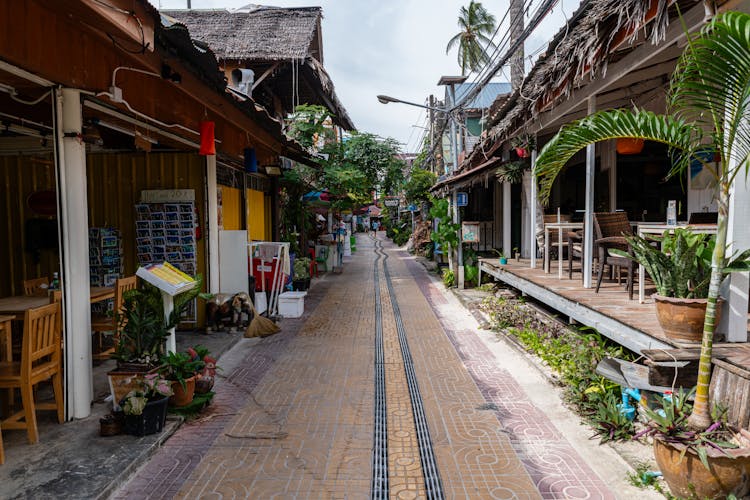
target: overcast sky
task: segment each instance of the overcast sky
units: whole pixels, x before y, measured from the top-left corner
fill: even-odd
[[[332,78],[338,95],[358,130],[396,139],[403,144],[403,150],[416,151],[426,123],[426,116],[422,109],[402,104],[379,104],[375,95],[383,94],[423,104],[431,93],[442,98],[444,90],[436,85],[441,75],[460,75],[455,50],[446,56],[445,48],[449,39],[458,32],[457,20],[460,7],[469,4],[468,0],[275,0],[264,4],[287,7],[320,5],[323,9],[323,33],[324,65]],[[527,55],[536,52],[547,43],[579,5],[580,0],[562,0],[526,43]],[[192,8],[236,8],[248,4],[248,0],[192,0]],[[482,5],[500,21],[507,9],[509,0],[485,0]],[[165,9],[187,8],[187,0],[149,0],[158,7]],[[541,0],[534,0],[531,9],[532,13]],[[497,81],[507,81],[506,76],[498,75]]]

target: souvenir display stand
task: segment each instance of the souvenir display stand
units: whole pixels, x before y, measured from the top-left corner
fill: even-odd
[[[190,290],[195,287],[198,283],[195,279],[181,271],[167,262],[159,264],[152,264],[145,267],[141,267],[137,270],[136,275],[151,284],[157,287],[161,292],[164,306],[164,317],[167,318],[171,315],[174,309],[174,304],[173,297],[183,292]],[[166,340],[166,352],[176,352],[176,348],[175,329],[172,327]]]

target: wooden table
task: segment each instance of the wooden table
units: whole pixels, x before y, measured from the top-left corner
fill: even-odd
[[[22,318],[26,310],[43,306],[50,303],[50,298],[46,296],[13,296],[0,298],[0,314],[4,315],[19,316]],[[115,291],[114,287],[90,287],[91,304],[105,300],[114,298]]]
[[[637,229],[638,235],[642,237],[647,234],[657,235],[661,235],[666,231],[672,231],[677,228],[689,229],[692,233],[709,234],[716,234],[717,228],[717,224],[696,224],[690,225],[682,223],[675,225],[648,223],[637,223]],[[644,303],[645,299],[645,270],[639,263],[638,268],[639,286],[639,303]]]
[[[558,269],[559,279],[562,279],[563,275],[563,232],[571,231],[581,229],[583,228],[583,222],[553,222],[553,223],[544,223],[544,269],[548,274],[550,271],[550,253],[551,249],[550,240],[550,230],[556,229],[558,233]]]

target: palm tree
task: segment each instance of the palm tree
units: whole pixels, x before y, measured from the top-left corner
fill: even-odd
[[[600,112],[565,126],[542,150],[536,164],[535,173],[540,181],[540,197],[546,201],[555,178],[572,156],[587,145],[614,138],[639,138],[667,144],[675,154],[671,175],[683,173],[690,162],[706,156],[694,154],[699,150],[711,149],[720,157],[714,172],[718,193],[718,216],[716,242],[712,257],[712,266],[699,365],[699,373],[694,408],[689,420],[690,427],[703,430],[710,425],[709,391],[711,368],[712,340],[715,328],[716,306],[720,284],[726,263],[727,223],[731,187],[737,175],[750,167],[750,14],[728,11],[717,16],[696,35],[689,37],[689,42],[673,74],[668,96],[671,115],[657,115],[651,112],[616,110]]]
[[[458,22],[461,31],[449,41],[446,50],[446,55],[458,44],[458,62],[461,68],[462,76],[467,73],[467,69],[471,72],[478,71],[489,59],[487,49],[496,47],[487,35],[491,35],[495,29],[495,17],[484,8],[481,3],[471,0],[468,7],[461,7]]]

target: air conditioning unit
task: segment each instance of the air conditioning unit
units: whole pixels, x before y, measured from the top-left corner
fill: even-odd
[[[250,97],[252,93],[252,88],[254,81],[254,72],[250,69],[236,68],[231,71],[231,86],[237,91]]]

